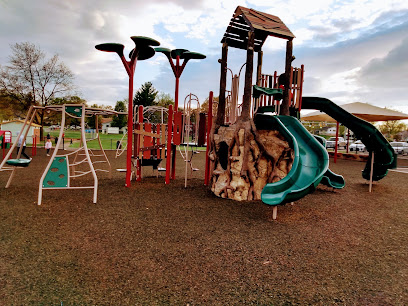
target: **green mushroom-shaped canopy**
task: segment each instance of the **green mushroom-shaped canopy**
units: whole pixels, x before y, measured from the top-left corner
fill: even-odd
[[[140,60],[145,60],[150,58],[154,56],[155,52],[155,51],[152,47],[148,46],[143,46],[139,48],[138,49],[138,55],[137,59]],[[132,50],[129,54],[129,58],[132,58],[133,53],[135,50],[136,49],[132,49]]]
[[[136,45],[137,49],[138,48],[142,46],[159,46],[160,44],[161,43],[156,40],[148,37],[142,36],[131,36],[130,38],[133,40]]]
[[[176,59],[178,55],[180,59],[188,59],[186,60],[193,59],[205,59],[206,57],[205,55],[195,52],[188,51],[187,49],[177,49],[171,50],[167,48],[163,48],[161,47],[159,48],[155,48],[155,52],[160,52],[173,59]]]
[[[173,49],[175,50],[171,50],[171,57],[174,59],[176,59],[178,55],[180,59],[184,59],[183,54],[189,50],[185,49]]]
[[[205,59],[206,57],[206,56],[197,52],[192,52],[188,51],[183,53],[183,58],[188,59]]]
[[[170,56],[171,52],[171,50],[167,48],[166,48],[158,47],[160,48],[155,48],[156,53],[157,52],[160,52],[166,55],[166,56]]]
[[[158,46],[161,44],[156,40],[148,37],[142,36],[131,36],[131,38],[134,42],[138,51],[138,60],[143,60],[151,58],[155,54],[155,50],[150,46]],[[104,44],[99,44],[94,47],[100,51],[111,52],[116,52],[120,57],[124,57],[123,56],[124,45],[116,43],[102,43]],[[131,59],[135,48],[130,52],[129,56]]]
[[[155,52],[155,50],[150,46],[158,46],[161,44],[158,41],[149,37],[141,36],[131,36],[131,38],[134,42],[138,51],[138,55],[137,59],[140,60],[145,60],[150,58],[154,56]],[[134,49],[130,52],[129,56],[131,59],[135,49]]]
[[[116,52],[119,56],[123,56],[124,45],[123,44],[113,43],[103,43],[95,46],[96,49],[101,51],[110,52]]]

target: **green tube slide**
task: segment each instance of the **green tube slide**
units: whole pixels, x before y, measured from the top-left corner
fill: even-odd
[[[337,189],[341,189],[345,187],[345,181],[343,176],[335,173],[329,169],[328,169],[324,175],[320,183],[329,187],[331,187]],[[324,147],[326,147],[326,139],[322,137],[317,135],[313,135],[318,142]]]
[[[387,175],[389,169],[396,168],[397,157],[393,149],[389,143],[377,128],[375,128],[372,124],[353,115],[331,101],[329,99],[317,97],[302,97],[302,109],[316,109],[326,113],[334,119],[353,131],[357,138],[363,142],[369,152],[369,159],[362,173],[363,178],[369,180],[370,178],[372,152],[374,153],[373,180],[377,181],[383,178]]]
[[[273,116],[261,114],[257,114],[254,119],[257,129],[262,130],[279,130],[287,140],[290,146],[294,151],[294,159],[292,167],[287,176],[278,182],[267,184],[262,191],[261,198],[263,202],[269,205],[277,205],[295,201],[314,191],[328,169],[329,159],[327,151],[303,126],[296,118],[289,116]]]

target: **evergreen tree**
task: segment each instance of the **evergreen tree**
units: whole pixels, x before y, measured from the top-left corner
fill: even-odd
[[[147,82],[143,84],[142,85],[138,91],[137,91],[133,100],[133,106],[137,105],[150,106],[155,104],[154,101],[158,93],[158,92],[153,86],[151,82]]]
[[[119,129],[127,125],[127,116],[125,115],[120,115],[113,117],[113,118],[111,126],[114,127],[119,127]],[[117,101],[115,106],[114,110],[118,112],[127,112],[126,102],[124,101]]]

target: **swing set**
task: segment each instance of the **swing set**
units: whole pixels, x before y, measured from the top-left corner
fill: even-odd
[[[98,182],[97,171],[109,173],[109,177],[111,177],[111,165],[103,149],[99,135],[98,122],[98,115],[109,116],[122,114],[115,111],[92,108],[77,104],[65,104],[42,107],[38,106],[31,106],[19,135],[23,135],[22,143],[26,139],[29,127],[33,121],[38,111],[42,111],[48,113],[52,111],[57,112],[61,112],[61,128],[55,148],[41,177],[39,184],[38,205],[41,205],[44,190],[72,189],[93,189],[93,203],[96,203],[97,199]],[[79,148],[68,153],[58,154],[63,142],[64,129],[67,116],[81,120],[81,136]],[[9,187],[17,169],[29,166],[31,159],[21,159],[22,145],[20,148],[15,159],[9,159],[19,142],[15,141],[13,145],[0,165],[0,171],[12,171],[5,188]],[[86,139],[85,128],[85,117],[95,116],[96,136],[92,139]],[[84,186],[81,181],[75,181],[76,178],[84,176],[89,174],[93,177],[93,184]],[[97,140],[101,154],[97,154],[88,148],[87,141]]]

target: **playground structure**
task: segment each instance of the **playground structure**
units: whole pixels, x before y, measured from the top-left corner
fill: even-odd
[[[194,155],[198,153],[198,152],[194,150],[194,146],[197,146],[200,141],[198,139],[199,135],[204,135],[201,133],[199,133],[199,126],[202,127],[202,124],[205,124],[205,120],[201,122],[201,126],[199,120],[200,116],[199,115],[200,105],[198,97],[191,93],[185,97],[184,104],[184,122],[185,122],[183,131],[184,147],[184,153],[180,145],[179,147],[179,151],[185,163],[185,187],[187,187],[188,169],[190,166],[191,173],[199,169],[194,168],[192,162]],[[193,109],[192,104],[193,101],[196,102],[196,109]],[[195,119],[195,123],[193,126],[191,120],[193,115]],[[190,130],[192,133],[192,142],[190,142]],[[192,149],[189,157],[189,150],[190,146]],[[204,128],[205,131],[205,125]]]
[[[279,91],[272,91],[272,94],[268,94],[271,90],[279,88],[283,90],[283,86],[278,84],[278,75],[276,70],[273,75],[270,75],[261,73],[259,81],[258,80],[259,86],[254,84],[251,112],[251,116],[253,117],[260,107],[266,107],[273,112],[279,113],[281,96]],[[234,124],[237,119],[241,114],[242,108],[242,103],[238,104],[240,70],[239,74],[232,75],[231,84],[231,90],[226,90],[226,97],[225,124]],[[296,110],[298,114],[301,110],[304,72],[304,65],[301,65],[301,68],[291,67],[290,74],[289,93],[290,111]],[[241,69],[245,66],[245,62],[241,68]],[[230,68],[226,68],[229,70],[232,72]]]
[[[128,123],[127,127],[128,133],[128,143],[133,143],[133,133],[129,133],[129,131],[133,131],[133,83],[136,64],[138,60],[146,60],[154,56],[155,50],[150,46],[160,46],[159,42],[148,37],[140,36],[132,36],[131,38],[135,44],[135,48],[129,53],[129,62],[124,56],[124,45],[116,43],[105,43],[94,46],[98,50],[106,52],[114,52],[119,56],[129,77],[128,94]],[[127,153],[126,158],[126,179],[125,186],[129,188],[131,184],[132,166],[132,146],[128,145],[126,149]]]
[[[138,106],[135,117],[136,121],[134,127],[133,133],[135,134],[134,141],[134,159],[133,163],[136,168],[136,181],[140,181],[142,178],[142,166],[152,166],[154,170],[159,170],[159,165],[165,157],[166,133],[166,126],[164,123],[163,118],[164,108],[160,109],[161,113],[161,123],[152,123],[144,117],[144,106]]]
[[[297,119],[302,108],[313,108],[324,111],[354,131],[370,152],[370,158],[363,172],[363,178],[370,181],[370,193],[372,181],[385,177],[389,168],[396,167],[396,159],[391,147],[379,131],[369,123],[346,112],[329,100],[322,98],[302,98],[302,87],[304,75],[304,66],[293,68],[291,63],[295,58],[292,54],[294,36],[282,21],[276,16],[239,6],[237,6],[221,42],[222,50],[219,100],[216,120],[212,132],[206,170],[205,182],[217,196],[239,200],[261,199],[265,203],[273,206],[273,218],[276,219],[277,205],[295,201],[314,191],[318,184],[322,183],[336,189],[344,188],[344,178],[330,171],[328,153],[322,144],[323,140],[314,138]],[[229,46],[247,50],[247,59],[245,64],[245,78],[244,93],[241,106],[236,106],[235,99],[239,85],[238,78],[233,77],[231,94],[226,95],[227,56]],[[276,71],[273,76],[262,73],[263,52],[262,47],[268,35],[286,40],[285,72],[278,77]],[[258,54],[257,60],[256,85],[252,84],[254,52]]]
[[[152,166],[154,171],[160,172],[165,170],[167,179],[170,175],[170,167],[161,167],[161,162],[166,159],[166,152],[171,145],[172,150],[177,147],[185,163],[185,187],[187,186],[188,168],[192,171],[199,170],[193,167],[192,162],[193,156],[198,153],[194,148],[205,145],[208,131],[206,131],[207,121],[207,117],[205,113],[200,112],[200,104],[197,96],[191,93],[184,99],[184,107],[183,111],[174,112],[171,105],[169,109],[158,106],[135,106],[134,137],[134,143],[132,163],[136,169],[134,174],[136,181],[140,181],[143,176],[143,167],[148,166]],[[173,133],[169,134],[169,126],[171,126]],[[124,150],[118,148],[117,153]],[[194,109],[192,103],[195,102],[196,106]],[[167,121],[164,119],[167,114]],[[194,122],[192,120],[193,116]]]
[[[206,56],[196,52],[192,52],[185,49],[177,49],[171,50],[167,48],[156,48],[155,51],[163,53],[167,57],[175,77],[175,102],[174,109],[170,104],[169,111],[168,131],[167,146],[166,169],[166,178],[165,183],[169,184],[171,179],[175,179],[176,155],[176,146],[181,144],[181,125],[182,113],[178,111],[179,85],[179,80],[184,69],[189,60],[194,59],[200,60],[206,58]],[[181,58],[183,61],[182,65],[180,62]]]
[[[5,157],[5,150],[10,148],[10,144],[12,143],[12,135],[11,131],[4,131],[0,130],[0,146],[2,150],[2,159],[6,158]]]
[[[23,135],[22,143],[24,142],[28,132],[28,127],[33,121],[39,111],[48,112],[60,112],[62,117],[60,126],[61,126],[57,143],[40,180],[39,186],[38,205],[41,205],[43,192],[44,190],[73,189],[93,189],[93,202],[96,203],[97,199],[98,184],[97,171],[106,172],[111,174],[111,168],[110,163],[103,149],[99,136],[98,128],[94,139],[86,139],[85,130],[85,116],[96,116],[95,125],[98,127],[98,115],[106,116],[117,115],[120,113],[114,111],[95,108],[89,108],[84,105],[72,104],[66,104],[64,105],[56,105],[44,107],[36,106],[31,106],[29,110],[19,135]],[[67,116],[81,120],[81,134],[80,147],[77,149],[68,153],[58,154],[62,146],[64,129]],[[28,167],[32,159],[20,159],[22,148],[21,146],[16,159],[10,159],[19,141],[15,141],[13,145],[0,165],[0,171],[12,171],[5,188],[9,187],[18,168]],[[87,186],[75,185],[75,178],[81,177],[88,174],[92,175],[93,181],[93,185]],[[99,145],[100,154],[96,154],[87,147],[87,142],[93,140],[97,140]],[[94,165],[102,165],[97,167]]]
[[[190,132],[194,130],[194,146],[207,143],[205,174],[205,182],[217,196],[239,200],[261,200],[265,203],[274,206],[274,215],[276,219],[276,206],[297,200],[314,191],[319,183],[339,190],[345,186],[344,178],[330,171],[329,158],[322,139],[314,137],[304,128],[298,119],[301,108],[315,108],[326,112],[353,130],[358,138],[362,139],[370,153],[369,162],[363,172],[363,178],[370,181],[370,192],[372,181],[381,179],[386,176],[388,169],[396,166],[395,154],[386,140],[372,125],[349,114],[326,98],[302,97],[304,73],[304,66],[297,68],[292,66],[293,57],[292,52],[294,36],[278,17],[238,6],[223,38],[219,100],[216,117],[213,123],[213,97],[210,91],[208,116],[199,113],[199,98],[190,93],[184,100],[184,112],[178,109],[179,79],[189,59],[205,59],[204,55],[183,49],[151,48],[161,44],[149,37],[131,36],[136,46],[129,54],[130,62],[123,55],[124,45],[109,43],[97,45],[97,50],[117,53],[122,61],[129,78],[128,138],[126,148],[122,149],[122,139],[119,143],[117,152],[126,152],[126,181],[125,186],[129,187],[133,176],[137,182],[142,179],[143,166],[152,166],[154,170],[166,171],[165,183],[169,184],[174,177],[177,145],[185,163],[185,187],[187,186],[188,168],[193,171],[192,159],[194,150],[189,157]],[[38,204],[42,201],[43,189],[93,189],[94,194],[93,201],[96,202],[98,181],[91,156],[95,156],[87,148],[83,124],[85,116],[105,114],[83,106],[66,105],[43,108],[48,111],[61,111],[63,120],[59,139],[53,154],[41,179]],[[175,104],[165,108],[133,107],[133,79],[137,60],[143,60],[153,57],[156,51],[165,54],[171,66],[176,80],[175,89]],[[279,75],[276,71],[273,75],[262,74],[263,51],[262,46],[269,35],[287,40],[285,72]],[[247,58],[245,65],[245,80],[242,104],[238,105],[239,89],[239,74],[232,77],[231,90],[227,96],[226,83],[228,46],[247,50]],[[83,147],[69,154],[56,155],[60,146],[66,115],[81,119]],[[27,167],[32,159],[20,159],[21,149],[16,160],[8,159],[16,144],[15,143],[1,164],[0,170],[12,170],[7,186],[8,188],[17,167]],[[93,177],[93,186],[73,186],[70,179],[89,174]],[[256,84],[252,84],[254,52],[258,53]],[[150,114],[161,111],[160,123],[150,122]],[[25,123],[32,122],[37,108],[32,107]],[[88,170],[77,170],[81,164],[87,165]],[[166,158],[166,167],[162,168],[159,164]],[[194,113],[195,127],[190,123]],[[105,161],[110,165],[101,146]],[[193,111],[193,102],[197,105],[197,110]],[[24,139],[27,134],[23,127]],[[163,118],[167,114],[167,124]],[[78,160],[82,154],[85,158]]]
[[[129,56],[130,60],[126,60],[123,53],[124,45],[115,43],[105,43],[94,46],[97,50],[117,53],[120,58],[129,77],[128,114],[128,124],[127,143],[135,145],[127,145],[126,149],[127,153],[126,160],[126,181],[125,186],[130,188],[133,171],[132,167],[134,158],[136,158],[136,176],[137,180],[141,180],[141,167],[147,163],[152,165],[157,168],[162,159],[155,155],[155,161],[151,161],[151,150],[155,151],[160,150],[160,157],[163,157],[164,152],[163,147],[164,143],[162,137],[162,133],[151,133],[151,125],[146,125],[146,131],[141,117],[138,123],[139,125],[135,130],[135,125],[133,113],[133,82],[136,65],[137,60],[145,60],[153,57],[156,51],[165,54],[169,61],[176,79],[175,94],[175,107],[170,106],[168,112],[167,137],[166,178],[165,183],[169,184],[171,179],[175,179],[176,146],[181,144],[182,122],[182,113],[178,111],[178,103],[179,81],[181,75],[188,61],[192,59],[203,59],[207,56],[196,52],[191,52],[185,49],[178,49],[172,50],[165,48],[152,48],[152,46],[160,46],[159,42],[151,38],[142,36],[132,36],[131,38],[135,44],[135,48],[130,52]],[[133,143],[133,136],[134,132],[138,135],[137,140]],[[159,148],[153,144],[160,138]],[[144,140],[153,145],[145,147]],[[182,65],[179,60],[183,60]],[[147,161],[144,164],[143,160]]]

